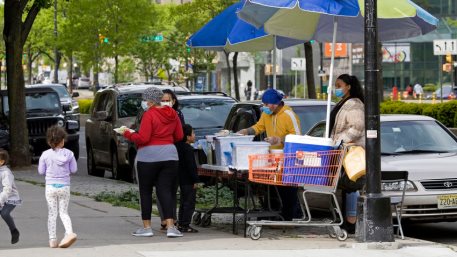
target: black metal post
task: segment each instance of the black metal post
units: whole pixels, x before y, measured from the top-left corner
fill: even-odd
[[[357,226],[356,237],[358,242],[394,242],[392,222],[392,216],[390,202],[390,198],[381,195],[380,141],[380,127],[379,92],[378,88],[379,80],[378,44],[377,23],[377,0],[365,0],[365,40],[364,44],[365,72],[365,115],[366,137],[366,160],[367,180],[366,195],[359,197],[357,209]]]

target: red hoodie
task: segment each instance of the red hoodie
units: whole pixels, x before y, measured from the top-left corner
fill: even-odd
[[[127,139],[135,143],[138,148],[151,145],[165,145],[174,143],[182,140],[183,134],[182,126],[179,118],[175,110],[170,107],[167,106],[163,107],[150,107],[143,115],[138,134],[135,132],[125,131],[124,136]]]

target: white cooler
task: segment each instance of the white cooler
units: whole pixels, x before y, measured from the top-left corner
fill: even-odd
[[[254,135],[248,135],[246,136],[237,136],[215,137],[214,139],[215,145],[216,161],[216,165],[226,166],[231,165],[232,161],[231,159],[232,151],[232,143],[244,143],[253,141]]]
[[[239,170],[249,170],[249,155],[258,154],[268,154],[269,150],[270,144],[266,142],[237,142],[233,144],[232,155],[232,166]]]

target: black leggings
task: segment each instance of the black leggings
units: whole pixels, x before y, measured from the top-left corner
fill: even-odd
[[[138,161],[137,164],[138,179],[140,196],[140,200],[142,220],[151,220],[152,204],[152,198],[153,186],[155,186],[157,197],[162,207],[162,214],[164,219],[173,219],[174,213],[174,206],[176,206],[176,198],[174,195],[173,197],[176,178],[177,178],[179,161],[143,162],[142,162]]]
[[[15,205],[7,204],[5,203],[3,207],[0,211],[0,214],[1,216],[8,226],[11,232],[12,231],[16,229],[16,227],[14,221],[11,215],[12,210],[16,207]]]

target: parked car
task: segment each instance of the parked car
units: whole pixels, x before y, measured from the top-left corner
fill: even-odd
[[[327,102],[323,100],[288,99],[284,99],[285,104],[291,107],[298,116],[301,124],[301,134],[305,134],[313,125],[325,118],[326,112]],[[235,132],[253,125],[257,122],[261,114],[260,108],[262,105],[261,101],[251,101],[247,102],[241,102],[234,105],[231,110],[225,122],[224,129],[230,130]],[[255,138],[259,141],[263,136]]]
[[[444,99],[453,100],[457,98],[457,86],[453,86],[449,84],[445,85],[443,85],[442,90],[443,88],[442,98]],[[439,88],[434,92],[436,99],[441,99],[441,88]],[[432,99],[432,95],[428,95],[427,98],[428,99]]]
[[[128,160],[128,141],[118,134],[112,129],[124,126],[131,127],[141,107],[142,93],[146,88],[153,86],[163,89],[171,89],[177,94],[188,94],[189,90],[183,87],[176,86],[140,85],[131,85],[119,86],[119,85],[100,90],[96,94],[91,109],[90,118],[86,121],[85,130],[85,135],[87,154],[87,167],[89,175],[100,176],[104,176],[105,170],[110,170],[113,178],[119,179],[124,176],[128,179],[132,175]]]
[[[196,138],[196,140],[204,138],[207,135],[211,135],[216,133],[223,129],[226,119],[232,106],[237,102],[235,99],[224,94],[207,92],[203,94],[195,92],[188,95],[178,95],[177,97],[180,105],[180,109],[184,116],[185,122],[193,127]],[[137,150],[135,144],[129,141],[129,162],[132,164],[136,156]],[[140,110],[135,121],[134,129],[138,129],[140,125],[141,119],[143,114],[143,110]],[[135,175],[132,167],[131,166],[133,180]]]
[[[64,116],[68,120],[73,120],[77,122],[78,126],[77,130],[81,129],[80,128],[80,115],[79,106],[78,102],[72,97],[78,97],[79,93],[78,92],[74,92],[70,95],[66,87],[60,84],[34,84],[27,87],[34,88],[41,88],[46,87],[51,88],[57,92],[59,96],[60,100],[62,106],[67,106],[69,107],[64,109],[69,109],[69,111],[63,111]]]
[[[381,139],[381,170],[388,171],[409,171],[409,176],[403,208],[402,220],[414,222],[426,222],[453,221],[457,220],[457,174],[456,170],[457,164],[457,137],[441,123],[431,117],[416,115],[381,115],[380,135]],[[382,184],[383,195],[401,195],[402,184],[387,184]],[[311,129],[308,134],[312,136],[322,136],[325,129],[325,122],[321,122]]]
[[[86,77],[80,77],[78,80],[78,89],[89,89],[91,85],[90,79]]]
[[[44,150],[49,149],[46,139],[46,132],[49,127],[55,125],[65,128],[68,135],[65,147],[72,150],[77,160],[79,157],[79,135],[77,131],[78,125],[76,121],[65,119],[62,113],[62,107],[60,101],[59,96],[55,90],[49,87],[31,87],[25,89],[26,118],[30,148],[34,158],[38,158]],[[10,115],[8,99],[8,93],[5,89],[0,92],[0,125],[0,136],[4,136],[9,135],[9,117]],[[69,106],[64,106],[63,109],[69,112]],[[1,138],[0,142],[6,141]]]

